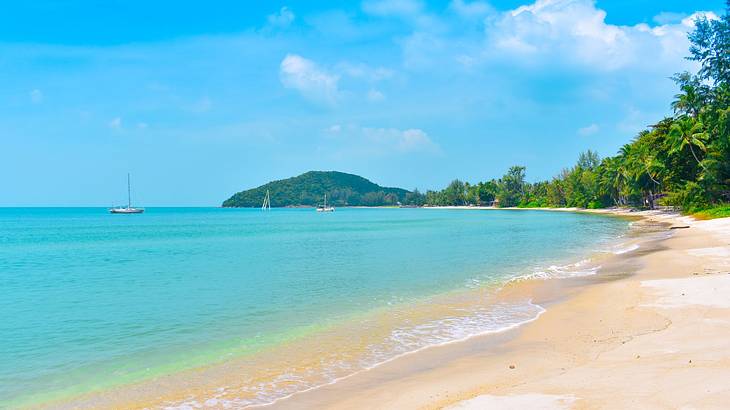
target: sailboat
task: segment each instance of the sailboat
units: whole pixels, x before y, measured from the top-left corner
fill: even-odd
[[[323,205],[319,205],[316,210],[318,212],[334,212],[335,210],[335,208],[330,206],[328,208],[327,203],[327,197],[325,192],[324,197],[324,201]]]
[[[266,194],[261,209],[264,210],[269,210],[271,209],[270,200],[270,194],[268,189],[266,192]]]
[[[144,208],[133,208],[131,205],[131,188],[130,175],[128,172],[128,203],[126,207],[121,206],[109,209],[110,213],[115,214],[140,214],[144,212]]]

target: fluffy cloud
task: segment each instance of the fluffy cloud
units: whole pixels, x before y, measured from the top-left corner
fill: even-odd
[[[402,130],[394,128],[362,128],[361,130],[366,140],[383,147],[400,152],[429,151],[435,151],[437,147],[430,138],[427,133],[420,129],[410,129]]]
[[[687,14],[682,13],[670,12],[662,12],[652,18],[653,21],[661,25],[676,23],[680,22],[687,17]]]
[[[286,27],[290,25],[295,19],[295,14],[287,7],[283,5],[279,11],[268,16],[267,20],[268,20],[269,25],[276,27]]]
[[[693,20],[699,13],[689,17],[676,24],[671,23],[652,27],[646,24],[631,26],[620,26],[606,23],[606,11],[596,8],[594,0],[539,0],[532,4],[523,6],[487,20],[485,29],[488,43],[492,54],[520,59],[532,63],[547,59],[585,66],[601,70],[615,70],[630,66],[654,66],[670,63],[676,65],[687,52],[688,44],[685,34],[693,28]],[[713,13],[702,13],[711,18],[717,18]]]
[[[326,136],[330,138],[335,139],[346,147],[339,153],[347,152],[371,155],[405,154],[418,152],[425,153],[436,153],[440,152],[439,146],[433,142],[427,133],[423,130],[414,128],[408,129],[365,127],[357,125],[345,125],[335,124],[325,130]]]
[[[339,76],[328,72],[320,67],[314,62],[298,55],[292,54],[288,54],[282,61],[280,65],[280,78],[281,82],[285,87],[297,90],[304,96],[309,99],[320,102],[331,103],[336,102],[338,95],[338,86]]]

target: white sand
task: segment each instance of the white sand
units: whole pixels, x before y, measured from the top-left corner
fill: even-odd
[[[692,306],[701,306],[723,308],[730,308],[730,274],[714,274],[710,275],[689,278],[642,281],[640,286],[652,289],[652,295],[658,296],[655,300],[643,306],[649,306],[665,308],[680,308]]]
[[[569,409],[576,399],[570,395],[525,394],[518,395],[499,396],[491,395],[484,395],[478,396],[472,399],[466,400],[446,408],[449,410],[482,410],[486,409],[503,410],[521,410],[525,409],[544,410],[558,410]]]

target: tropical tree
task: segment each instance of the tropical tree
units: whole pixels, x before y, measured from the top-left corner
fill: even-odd
[[[669,140],[671,145],[670,152],[673,153],[681,152],[685,147],[689,147],[691,153],[696,162],[704,168],[695,151],[695,147],[702,152],[706,152],[706,142],[709,136],[705,130],[704,124],[689,116],[682,116],[675,121],[671,127],[668,134]]]

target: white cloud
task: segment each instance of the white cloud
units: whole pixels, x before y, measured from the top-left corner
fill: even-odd
[[[33,89],[29,94],[30,99],[32,103],[37,104],[42,102],[44,98],[44,96],[41,90],[37,89]]]
[[[269,25],[276,27],[286,27],[290,25],[295,19],[295,14],[287,7],[283,5],[279,11],[268,16],[267,20],[268,20]]]
[[[598,124],[592,123],[594,124],[581,128],[577,131],[580,136],[588,136],[593,135],[600,131],[600,128]]]
[[[461,0],[452,0],[449,6],[449,8],[462,17],[471,18],[482,17],[494,12],[494,8],[488,3],[481,1],[470,1],[472,2]]]
[[[687,33],[693,26],[693,20],[689,17],[676,24],[667,24],[653,27],[643,24],[632,26],[620,26],[606,23],[606,11],[596,8],[594,0],[537,0],[536,2],[505,13],[494,19],[487,19],[486,28],[487,43],[493,52],[487,54],[516,59],[531,64],[543,62],[553,63],[559,61],[570,64],[610,71],[627,67],[648,67],[656,69],[667,64],[681,65],[688,48]],[[700,13],[713,18],[713,13]]]
[[[119,117],[114,117],[108,124],[109,128],[113,129],[114,130],[120,130],[122,127],[122,119]]]
[[[368,91],[367,96],[368,100],[374,102],[376,102],[381,101],[385,99],[385,95],[380,91],[375,89],[372,89]]]
[[[669,24],[673,24],[681,22],[688,15],[684,13],[668,12],[662,12],[652,18],[653,21],[661,25]]]
[[[362,10],[368,14],[379,16],[412,16],[420,14],[423,8],[422,2],[415,0],[367,0],[362,3]]]
[[[365,64],[359,63],[342,62],[342,63],[337,64],[336,69],[339,72],[350,77],[367,80],[367,81],[376,82],[391,78],[394,76],[394,71],[384,67],[372,67]]]
[[[332,74],[321,68],[314,62],[298,55],[292,54],[288,54],[282,61],[280,65],[280,80],[285,87],[294,89],[300,92],[305,97],[316,101],[328,103],[334,103],[338,96],[338,86],[339,76]]]
[[[440,147],[432,141],[429,135],[423,130],[414,128],[410,129],[365,127],[355,124],[342,125],[336,124],[325,129],[323,135],[327,140],[327,149],[335,152],[338,157],[346,156],[373,157],[395,155],[403,155],[419,153],[426,154],[436,154],[441,152]]]
[[[390,150],[401,152],[428,151],[436,151],[437,147],[430,138],[427,133],[420,129],[410,129],[402,130],[394,128],[366,128],[361,129],[362,133],[368,141],[381,146]]]

